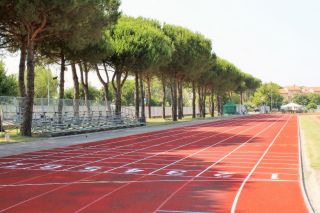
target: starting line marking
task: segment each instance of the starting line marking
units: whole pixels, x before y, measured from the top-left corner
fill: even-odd
[[[13,165],[3,166],[3,168],[17,168],[19,166],[26,165],[22,163],[17,163]]]
[[[273,180],[278,180],[279,179],[278,176],[279,176],[278,173],[272,173],[271,178]]]
[[[235,173],[231,172],[225,172],[221,171],[223,172],[219,172],[213,175],[216,177],[219,178],[228,178],[232,177]]]
[[[129,174],[138,173],[144,171],[143,169],[135,168],[131,169],[129,169],[124,173]]]
[[[41,167],[40,168],[40,169],[45,170],[49,170],[56,169],[62,167],[62,165],[50,164],[52,165],[48,165]]]
[[[185,172],[186,173],[188,171],[185,170],[173,170],[168,172],[165,174],[172,176],[183,176]]]
[[[98,170],[102,168],[97,166],[93,166],[91,167],[85,167],[85,168],[78,171],[82,172],[93,172]]]

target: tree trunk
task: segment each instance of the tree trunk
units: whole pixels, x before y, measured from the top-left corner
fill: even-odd
[[[202,97],[203,99],[202,94],[201,86],[198,86],[198,96],[199,94],[198,103],[199,111],[199,115],[201,118],[203,114],[203,110],[202,105],[203,107],[202,102]]]
[[[74,115],[75,117],[79,117],[79,105],[80,105],[79,101],[80,97],[80,91],[78,75],[77,75],[75,63],[73,63],[71,64],[72,72],[74,87]]]
[[[19,81],[19,85],[20,95],[21,97],[25,97],[26,96],[25,81],[25,75],[26,61],[27,53],[25,39],[24,39],[22,43],[22,45],[20,49],[20,56],[19,71],[19,75],[18,77]]]
[[[145,103],[144,101],[145,97],[144,92],[143,81],[143,77],[141,72],[139,77],[140,85],[140,92],[141,100],[140,98],[141,102],[141,121],[145,122],[146,118],[145,117]]]
[[[217,108],[218,116],[221,116],[220,112],[221,114],[221,108],[220,110],[221,107],[220,102],[220,98],[218,97],[220,97],[218,93],[216,96],[217,104]]]
[[[218,105],[219,115],[222,116],[223,114],[222,100],[222,96],[218,95],[217,97],[218,101]]]
[[[61,62],[60,73],[59,93],[59,101],[58,108],[59,122],[61,122],[63,110],[64,95],[64,91],[65,75],[65,57],[63,51],[64,50],[61,50],[60,57]]]
[[[34,93],[34,44],[32,40],[28,42],[27,51],[27,92],[26,97],[24,103],[25,108],[23,114],[23,120],[21,126],[21,135],[26,136],[31,136],[32,134],[31,129],[32,131],[32,117],[33,113]]]
[[[139,77],[138,72],[135,72],[135,114],[136,118],[139,118],[140,114],[139,116],[140,112],[139,114],[140,110],[140,105],[139,90]]]
[[[123,79],[121,79],[121,77],[123,73],[123,71],[117,70],[117,67],[112,78],[112,85],[116,93],[116,97],[115,104],[116,105],[115,110],[116,115],[121,115],[121,107],[122,103],[121,102],[122,88],[128,76],[128,72],[124,72],[125,75]]]
[[[115,90],[116,94],[115,103],[115,111],[116,115],[121,115],[121,94],[122,96],[121,91],[121,72],[116,72],[115,76],[116,84]]]
[[[244,92],[240,91],[240,104],[243,105],[243,93]]]
[[[178,83],[178,118],[181,119],[183,118],[183,84],[182,80],[179,80]]]
[[[110,114],[111,112],[110,93],[109,95],[109,78],[107,68],[104,62],[103,64],[104,68],[107,79],[107,81],[104,81],[100,73],[100,72],[99,68],[97,64],[95,64],[95,68],[100,82],[103,86],[104,91],[104,95],[106,110],[107,114]]]
[[[215,105],[214,104],[214,92],[215,91],[211,90],[210,100],[211,106],[211,117],[215,117],[214,112]]]
[[[193,93],[192,102],[192,118],[196,118],[196,93],[195,82],[192,82],[192,95]]]
[[[85,85],[83,89],[84,89],[85,103],[87,109],[87,113],[89,117],[91,111],[90,107],[89,96],[89,89],[87,85]]]
[[[203,114],[202,117],[205,118],[206,116],[206,88],[204,87],[202,87],[202,97],[203,95],[202,100],[202,110]]]
[[[103,61],[103,64],[107,80],[106,82],[105,91],[105,97],[106,107],[109,114],[112,114],[111,101],[112,103],[109,87],[109,82],[110,84],[109,76],[106,64]]]
[[[83,70],[81,62],[79,64],[81,77],[81,81],[84,93],[85,99],[85,104],[87,109],[87,113],[88,117],[90,114],[91,109],[90,111],[89,95],[88,80],[88,74],[89,70],[88,70],[86,62],[83,63],[84,67],[84,70]],[[84,77],[83,75],[84,73]]]
[[[166,109],[165,111],[166,103],[166,87],[165,83],[164,76],[162,76],[162,91],[163,95],[162,100],[162,118],[165,119],[166,117]]]
[[[173,121],[177,121],[178,120],[177,117],[177,85],[176,78],[174,78],[173,81],[171,88],[172,102],[172,117]]]
[[[148,95],[147,93],[148,99],[148,118],[151,118],[152,117],[151,110],[151,80],[148,76],[147,81],[147,91]]]

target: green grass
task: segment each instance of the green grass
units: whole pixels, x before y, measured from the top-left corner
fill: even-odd
[[[316,169],[320,169],[320,119],[313,115],[304,115],[300,117],[300,119],[301,127],[303,131],[304,137],[304,141],[306,148],[307,155],[310,161],[311,165],[312,168]]]
[[[171,120],[170,118],[166,119],[160,118],[155,118],[147,119],[147,126],[164,125],[172,124],[177,123],[191,121],[193,120],[192,116],[187,116],[185,117],[181,120],[176,121],[176,122]]]
[[[191,121],[196,120],[200,120],[207,119],[211,118],[208,114],[206,118],[192,118],[191,114],[190,116],[186,116],[182,119],[175,122],[171,120],[171,118],[164,119],[162,118],[155,118],[147,119],[147,126],[164,125],[173,124],[178,123]]]
[[[31,141],[35,139],[34,137],[28,137],[20,136],[18,133],[17,129],[8,129],[10,130],[6,130],[4,134],[4,132],[0,132],[0,144],[3,143],[22,142],[26,142]],[[6,141],[5,136],[5,134],[8,134],[10,138],[10,140],[8,141]]]

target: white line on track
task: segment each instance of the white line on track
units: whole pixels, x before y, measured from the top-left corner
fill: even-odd
[[[142,133],[137,135],[136,137],[124,136],[122,137],[130,137],[113,142],[108,142],[108,144],[100,144],[84,147],[72,149],[74,147],[82,145],[82,144],[73,145],[68,147],[58,147],[58,148],[53,149],[58,151],[56,152],[50,152],[50,150],[46,150],[31,152],[32,153],[36,153],[38,152],[43,153],[49,152],[48,155],[42,155],[34,157],[28,158],[23,158],[22,160],[30,159],[34,159],[46,157],[51,156],[58,155],[72,151],[86,150],[102,146],[115,144],[128,141],[131,140],[141,139],[142,138],[166,134],[162,137],[169,137],[167,133],[175,132],[179,132],[182,130],[186,130],[201,127],[205,127],[213,123],[218,124],[236,120],[244,120],[244,118],[236,118],[232,119],[226,120],[211,121],[198,125],[194,125],[182,127],[175,128],[172,130],[166,130],[156,131],[152,133],[148,134],[149,133]],[[99,140],[91,143],[100,143],[104,141],[105,140]],[[24,153],[23,154],[15,155],[14,156],[24,155]],[[115,138],[111,139],[106,139],[109,140],[114,140]],[[179,135],[183,133],[179,133],[175,135]],[[61,149],[65,150],[61,152],[60,149]],[[2,164],[1,161],[0,164]],[[106,149],[105,147],[104,150]]]
[[[59,187],[58,187],[54,189],[48,191],[40,194],[36,196],[32,197],[28,199],[15,204],[7,208],[0,211],[1,212],[5,211],[9,209],[11,209],[17,206],[27,202],[35,199],[50,193],[62,188],[63,188],[68,185],[63,186]],[[219,124],[225,125],[223,124],[228,123],[235,123],[239,125],[243,122],[242,121],[245,123],[249,123],[247,121],[247,119],[232,119],[232,121],[230,122],[220,122]],[[254,121],[253,122],[258,120],[256,119],[262,120],[267,118],[263,117],[256,117],[258,118],[252,120]],[[207,125],[212,124],[212,122],[208,123],[206,123]],[[94,175],[90,177],[92,177],[97,176],[95,175]],[[82,178],[84,179],[89,178],[89,177],[85,177],[87,178]],[[216,127],[215,125],[214,128]],[[230,121],[229,119],[228,121]],[[240,124],[239,122],[240,120]],[[43,176],[45,176],[44,174]],[[31,179],[33,179],[32,177]],[[81,178],[80,180],[82,180]],[[236,123],[237,122],[239,123]]]
[[[186,186],[193,181],[198,177],[200,177],[203,173],[207,171],[215,165],[220,162],[227,157],[233,153],[245,144],[246,144],[253,139],[267,130],[272,126],[278,122],[282,117],[282,116],[276,121],[275,121],[260,131],[248,140],[243,143],[239,146],[233,150],[217,161],[198,174],[181,186],[169,196],[160,204],[156,210],[156,211],[160,209],[174,196],[181,190]]]
[[[169,137],[175,136],[183,134],[187,134],[184,132],[173,135],[166,135],[166,136],[153,139],[145,141],[120,146],[109,149],[108,151],[115,150],[119,148],[131,146],[139,144],[146,144],[146,142],[150,143],[148,142],[155,140],[159,140],[160,138]],[[66,160],[68,160],[76,158],[83,157],[94,154],[102,152],[106,151],[105,150],[104,148],[104,150],[88,153],[80,155],[68,157],[69,158],[60,159],[48,162],[41,164],[42,165],[54,163]],[[183,138],[188,138],[196,136],[194,135],[199,135],[203,134],[201,131],[200,133],[194,134],[189,136],[181,137],[177,139],[169,140],[169,141],[164,143],[156,144],[157,146],[159,145],[166,144],[170,142],[173,142],[177,140],[181,140]],[[123,156],[123,155],[135,152],[138,150],[145,150],[143,149],[137,149],[131,152],[121,153],[123,154],[113,156],[113,157],[117,156]],[[99,161],[112,158],[112,157],[107,157],[109,158],[104,158],[100,160]],[[88,163],[89,164],[77,165],[80,166],[84,166],[90,164]],[[237,123],[233,121],[231,122],[225,122],[228,123]],[[222,123],[223,126],[226,123]],[[25,168],[28,169],[33,168],[31,167],[29,168]],[[218,126],[214,126],[214,128],[216,127]],[[152,147],[154,146],[150,146],[148,147]],[[206,124],[208,125],[212,124],[210,123],[211,124]],[[221,123],[222,122],[218,123],[221,124]],[[95,162],[97,161],[92,161]],[[230,121],[229,119],[228,121]]]
[[[42,183],[22,184],[15,184],[17,185],[8,184],[0,185],[2,187],[25,187],[42,186],[61,185],[82,184],[117,184],[138,183],[155,183],[168,182],[172,183],[179,182],[184,182],[187,180],[167,179],[163,179],[159,180],[135,180],[129,181],[131,180],[125,181],[88,181],[68,182],[56,182]],[[243,181],[243,178],[231,178],[225,179],[217,178],[215,179],[211,179],[195,180],[192,182],[236,182]],[[258,178],[254,178],[249,181],[251,182],[288,182],[299,183],[299,181],[297,180],[281,179],[283,180],[277,179],[278,180],[266,179]]]
[[[182,128],[178,128],[178,130],[174,131],[166,131],[169,132],[175,132],[185,128],[191,127],[194,128],[206,126],[209,126],[213,124],[215,124],[217,125],[212,127],[214,128],[219,127],[218,125],[221,125],[222,128],[224,124],[231,124],[236,123],[240,121],[240,124],[243,120],[243,122],[247,122],[248,121],[244,118],[234,118],[236,119],[220,120],[216,122],[210,122],[202,124],[197,126],[193,125],[194,126],[189,126]],[[16,183],[22,183],[33,180],[38,178],[47,176],[55,173],[61,171],[59,170],[57,171],[53,171],[49,173],[44,174],[34,177],[15,182]],[[16,170],[13,170],[6,172],[0,174],[7,174],[11,172],[13,172]],[[56,161],[63,161],[68,159],[72,159],[72,157],[70,158],[58,160]],[[47,163],[39,164],[39,166],[47,164],[53,162],[45,162]],[[132,144],[129,145],[134,145],[140,143],[145,143],[146,141],[142,142],[140,142]],[[16,162],[19,162],[23,160],[29,160],[27,159],[23,159],[19,161]],[[86,165],[91,163],[87,163],[83,165]],[[176,134],[174,135],[178,135],[180,134]],[[28,168],[24,168],[25,170]],[[185,132],[181,133],[182,134]],[[112,148],[115,149],[117,148]],[[263,119],[262,117],[261,119]],[[162,138],[161,136],[160,138]],[[157,139],[159,139],[158,137]],[[91,152],[90,154],[92,154]],[[77,157],[79,157],[78,155]],[[2,188],[1,186],[0,188]]]
[[[230,139],[235,137],[251,129],[256,127],[257,126],[253,126],[253,127],[245,129],[246,130],[241,131],[236,134],[224,139],[217,142],[209,146],[205,147],[205,148],[191,154],[185,157],[173,162],[172,163],[158,169],[150,173],[151,174],[153,174],[163,169],[168,168],[168,167],[176,164],[184,160],[194,156],[195,155],[196,155],[201,152],[205,151],[210,148],[222,143],[229,140]],[[265,123],[260,124],[262,125]],[[258,126],[260,126],[259,124]]]
[[[131,184],[129,183],[127,184],[126,184],[117,188],[102,196],[88,204],[77,210],[76,213],[80,212],[92,205],[97,202],[114,193],[115,192],[116,192],[129,185]],[[147,175],[143,176],[139,179],[141,179],[146,176]]]
[[[168,152],[176,150],[189,145],[197,143],[201,141],[206,140],[210,138],[214,137],[218,135],[225,134],[225,133],[238,128],[240,127],[235,127],[237,128],[228,129],[230,130],[217,134],[213,135],[212,135],[208,137],[199,139],[183,145],[179,146],[163,152],[155,154],[156,155],[146,157],[132,162],[126,164],[119,167],[117,167],[107,171],[105,172],[108,172],[121,168],[137,163],[141,162],[142,161],[147,160],[156,156],[160,155],[165,154]],[[224,141],[225,141],[231,138],[235,137],[244,132],[248,131],[248,130],[256,127],[257,126],[253,126],[253,127],[245,129],[246,130],[241,131],[234,135],[227,138],[228,139],[221,140]],[[215,145],[220,143],[222,142],[218,142],[210,146],[208,146],[204,149],[201,150],[204,150],[214,146]],[[172,163],[162,167],[163,168],[173,165],[172,164]],[[173,162],[175,163],[178,162],[181,160],[186,159],[184,158],[183,158],[178,161]],[[154,172],[158,171],[159,170],[155,170]],[[196,153],[198,153],[197,151]]]
[[[246,177],[242,183],[239,189],[238,190],[232,205],[231,209],[231,213],[233,213],[236,211],[236,207],[241,193],[245,185],[249,179],[260,163],[266,155],[279,136],[282,132],[283,130],[287,125],[289,121],[292,117],[293,116],[290,116],[279,131],[274,138],[262,155],[250,172]]]
[[[195,211],[197,212],[193,211],[184,211],[170,210],[159,210],[156,212],[169,213],[214,213],[212,212],[203,212]]]

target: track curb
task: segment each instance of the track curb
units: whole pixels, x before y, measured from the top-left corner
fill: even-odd
[[[314,176],[314,173],[310,167],[308,166],[309,162],[307,158],[304,153],[305,147],[304,148],[304,143],[303,130],[301,129],[300,120],[300,116],[298,116],[298,131],[299,151],[300,171],[300,182],[301,190],[309,212],[316,213],[316,208],[318,208],[315,201],[317,197],[315,193],[312,193],[312,190],[309,190],[311,186],[315,186],[319,189],[319,185],[316,182],[316,180]],[[306,174],[306,172],[310,173],[308,178]]]

